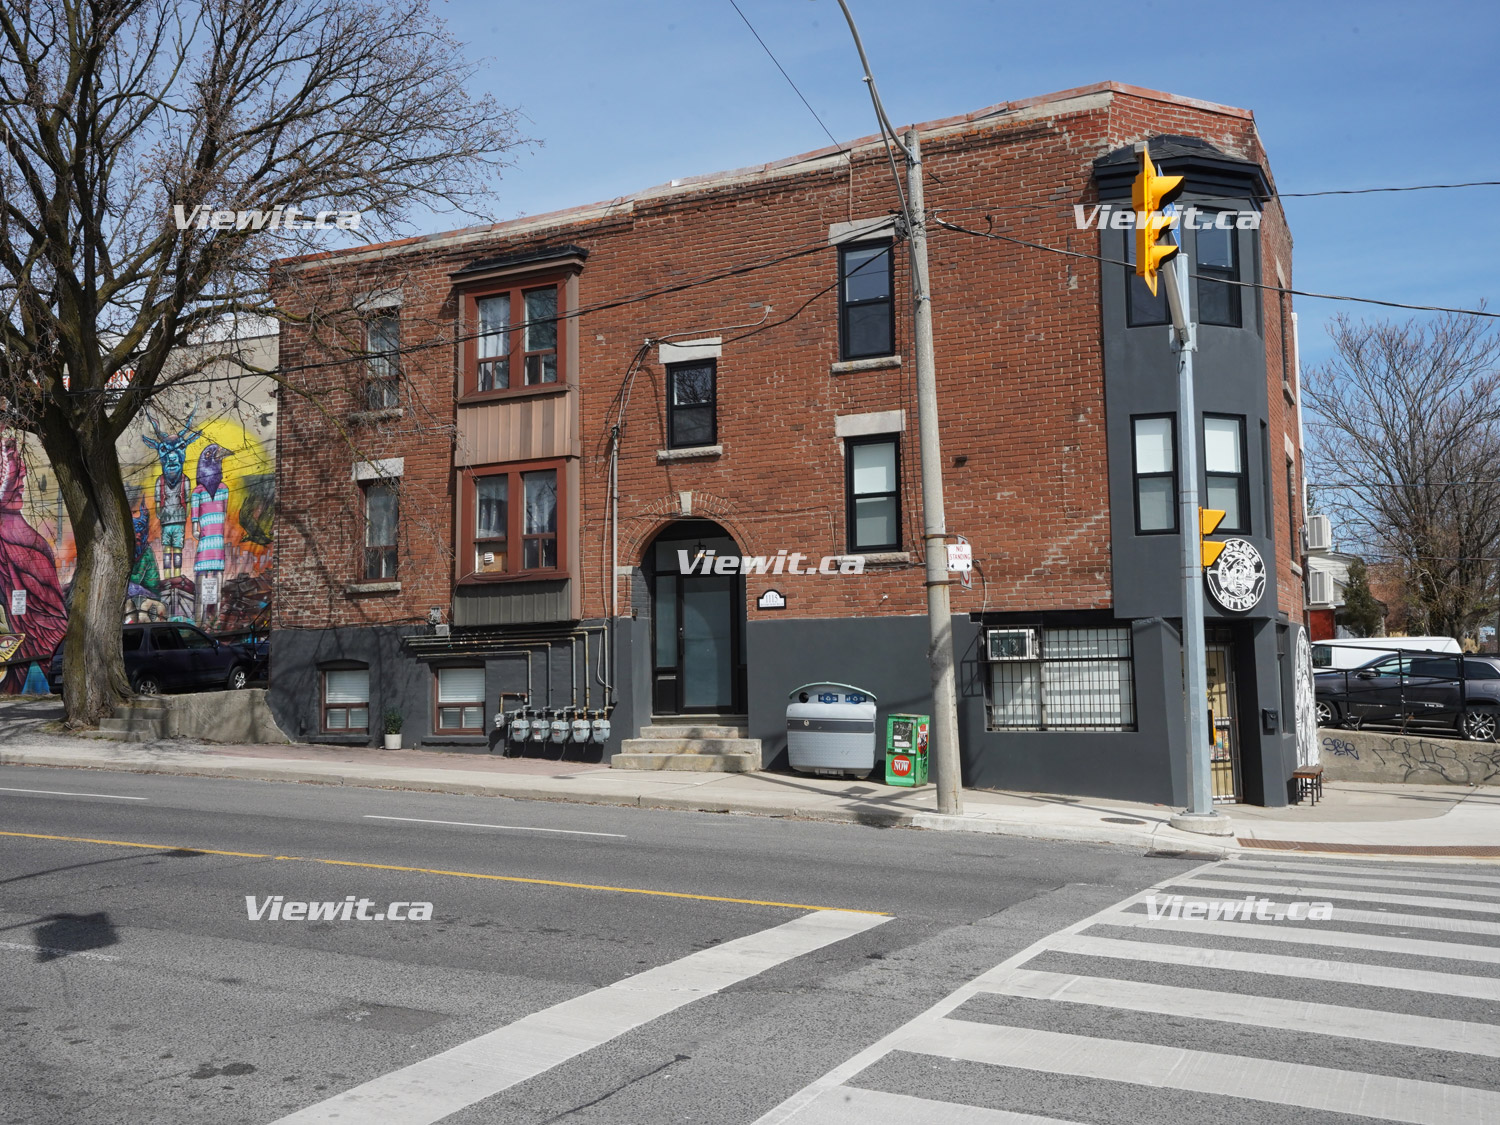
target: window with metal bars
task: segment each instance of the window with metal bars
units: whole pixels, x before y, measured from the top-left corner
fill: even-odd
[[[1133,658],[1129,627],[1104,628],[1058,628],[1041,630],[1039,659],[1028,661],[992,661],[989,666],[989,730],[1097,731],[1132,731],[1137,728],[1133,692]]]

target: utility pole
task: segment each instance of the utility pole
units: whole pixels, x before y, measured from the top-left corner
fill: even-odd
[[[962,814],[955,676],[940,438],[927,251],[922,165],[916,130],[907,130],[904,143],[898,140],[885,112],[854,19],[845,0],[838,0],[854,40],[882,135],[906,158],[908,187],[902,201],[910,257],[913,298],[919,442],[923,503],[925,569],[929,626],[929,661],[933,692],[932,739],[929,753],[939,813],[954,815]]]
[[[908,164],[908,231],[913,293],[917,401],[923,504],[925,566],[930,640],[929,655],[934,705],[932,762],[939,812],[956,815],[962,812],[954,658],[946,542],[946,524],[927,250],[923,177],[919,140],[915,129],[908,129],[904,138]]]

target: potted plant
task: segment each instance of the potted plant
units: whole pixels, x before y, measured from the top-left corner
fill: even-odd
[[[384,748],[388,750],[396,750],[401,748],[401,733],[404,721],[402,713],[394,708],[388,708],[385,712],[383,718],[384,740]]]

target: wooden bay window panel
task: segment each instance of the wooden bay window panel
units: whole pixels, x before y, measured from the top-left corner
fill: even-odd
[[[566,349],[572,345],[576,333],[559,331],[559,314],[566,311],[563,295],[575,293],[576,286],[555,276],[505,283],[491,283],[462,295],[463,333],[460,397],[507,396],[565,383],[564,373],[568,371]]]
[[[493,465],[516,461],[543,460],[577,455],[579,451],[575,400],[573,393],[559,393],[481,402],[461,406],[457,413],[458,441],[455,451],[455,464],[459,467]]]
[[[572,551],[577,549],[568,525],[575,498],[568,493],[566,463],[554,460],[550,462],[476,466],[460,475],[459,516],[461,537],[459,582],[566,577]]]

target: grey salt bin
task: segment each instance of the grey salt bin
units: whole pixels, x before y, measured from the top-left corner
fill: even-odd
[[[791,768],[803,772],[828,775],[854,774],[867,777],[874,770],[876,758],[876,698],[872,693],[846,684],[816,681],[790,691],[786,714],[788,755]]]

